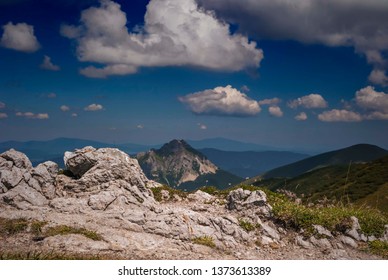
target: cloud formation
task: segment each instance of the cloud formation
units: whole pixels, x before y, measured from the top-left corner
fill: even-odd
[[[0,113],[0,119],[4,119],[8,118],[8,115],[5,113]]]
[[[109,0],[100,0],[100,7],[92,7],[82,12],[79,26],[62,25],[60,34],[77,41],[77,56],[80,61],[103,64],[103,68],[89,67],[81,70],[80,73],[89,77],[98,78],[103,78],[110,75],[123,75],[135,73],[139,67],[178,66],[193,66],[222,71],[238,71],[251,68],[258,68],[263,57],[263,51],[257,48],[255,42],[250,42],[247,37],[237,34],[230,34],[229,25],[223,21],[218,20],[212,12],[199,8],[195,0],[182,0],[178,1],[162,0],[151,0],[147,6],[147,10],[144,19],[144,25],[131,32],[126,27],[127,19],[119,4]]]
[[[62,112],[66,112],[70,111],[70,107],[66,105],[62,105],[60,108],[60,109]]]
[[[42,64],[40,65],[40,69],[41,68],[45,70],[54,71],[59,71],[60,69],[61,68],[57,65],[53,64],[50,57],[46,55],[45,54]]]
[[[318,115],[318,119],[325,122],[358,122],[363,120],[362,116],[358,113],[350,111],[344,109],[340,110],[336,109],[335,109],[328,111],[324,111],[324,112]]]
[[[325,108],[329,105],[328,104],[324,98],[319,94],[311,94],[296,99],[289,102],[288,105],[289,107],[294,109],[298,107],[299,106],[310,109],[313,108]]]
[[[204,124],[200,123],[196,124],[198,125],[199,129],[203,130],[207,130],[207,126]]]
[[[84,108],[85,111],[99,111],[104,109],[102,105],[93,103],[94,104],[91,104]]]
[[[261,110],[260,106],[258,102],[249,98],[247,95],[228,85],[225,87],[218,87],[190,94],[179,98],[179,101],[187,105],[192,112],[196,114],[242,117],[247,117],[257,115]]]
[[[388,48],[388,2],[383,0],[327,0],[323,1],[305,0],[244,0],[197,0],[204,8],[215,10],[217,15],[231,22],[237,23],[241,30],[256,38],[262,39],[293,40],[305,43],[318,44],[335,47],[340,46],[352,46],[357,52],[366,56],[368,62],[372,64],[375,70],[387,70],[388,63],[386,55]],[[372,79],[373,83],[382,84],[380,79]]]
[[[283,113],[280,107],[278,106],[270,106],[268,109],[268,110],[270,114],[271,115],[277,117],[282,117],[283,115]]]
[[[6,107],[5,103],[1,102],[0,103],[0,109],[2,109]]]
[[[27,52],[34,52],[36,51],[41,47],[37,39],[34,34],[34,27],[25,23],[14,24],[10,22],[3,26],[4,31],[0,41],[1,46],[18,51]]]
[[[300,121],[304,121],[308,119],[308,117],[306,113],[304,112],[302,112],[300,113],[294,117],[294,119]]]
[[[17,111],[16,116],[20,117],[24,117],[28,119],[38,119],[42,120],[45,119],[49,119],[49,115],[46,113],[40,113],[24,112],[18,112]]]
[[[281,99],[274,97],[276,98],[269,99],[265,99],[258,102],[261,105],[276,105],[280,103],[281,101]]]
[[[368,86],[356,92],[355,99],[357,105],[361,108],[367,112],[365,116],[366,119],[375,119],[388,120],[388,94],[381,92],[377,92],[374,87]]]

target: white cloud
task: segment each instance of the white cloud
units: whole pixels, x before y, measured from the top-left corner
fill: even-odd
[[[268,110],[270,114],[271,115],[277,117],[282,117],[283,115],[283,113],[280,107],[278,106],[270,106],[268,109]]]
[[[1,113],[0,111],[0,119],[4,119],[9,117],[8,116],[6,113]]]
[[[250,42],[247,37],[237,34],[231,34],[227,23],[217,19],[214,13],[199,8],[195,0],[182,0],[178,1],[162,0],[151,0],[147,6],[143,27],[138,27],[132,33],[128,31],[126,14],[122,11],[120,5],[110,0],[100,0],[100,7],[92,7],[82,12],[80,26],[61,26],[61,34],[77,41],[77,53],[79,61],[99,63],[105,66],[99,68],[91,67],[81,70],[81,74],[96,78],[103,78],[109,75],[119,75],[132,74],[140,67],[177,66],[193,66],[222,71],[238,71],[250,68],[258,68],[263,57],[263,50],[256,48],[256,42]]]
[[[97,111],[102,110],[104,109],[102,105],[98,104],[94,104],[96,103],[92,104],[91,104],[84,108],[85,111]]]
[[[36,38],[34,34],[34,27],[25,23],[19,23],[14,25],[12,22],[10,22],[3,26],[4,33],[3,34],[0,42],[3,47],[19,51],[26,52],[33,52],[37,51],[40,47],[40,45]]]
[[[258,102],[249,98],[247,95],[228,85],[225,87],[218,87],[190,94],[179,98],[179,100],[187,105],[193,113],[198,114],[212,115],[233,116],[245,117],[257,115],[261,110],[260,106]]]
[[[280,103],[281,101],[281,99],[277,98],[274,98],[270,99],[265,99],[257,102],[261,105],[276,105]]]
[[[251,90],[250,89],[247,85],[243,85],[240,90],[243,92],[245,92],[247,93]]]
[[[388,86],[388,77],[385,72],[384,70],[378,69],[374,69],[371,73],[368,78],[370,82],[384,86]]]
[[[72,113],[71,116],[74,117],[78,117],[78,114],[76,113]]]
[[[372,86],[368,86],[356,92],[355,99],[357,105],[361,108],[367,112],[365,116],[366,119],[381,119],[385,120],[388,119],[388,94],[381,92],[377,92]]]
[[[61,111],[64,112],[68,112],[70,109],[70,107],[66,105],[62,105],[60,108]]]
[[[299,121],[304,121],[308,119],[307,114],[304,112],[303,112],[299,113],[299,114],[295,116],[295,119]]]
[[[324,111],[324,112],[318,115],[318,119],[325,122],[358,122],[363,120],[362,116],[358,113],[346,110],[342,110],[335,109],[328,111]]]
[[[49,117],[50,116],[46,113],[40,113],[24,112],[18,112],[17,111],[16,116],[20,117],[24,117],[28,119],[48,119]]]
[[[43,69],[53,71],[59,71],[60,69],[61,68],[57,65],[53,64],[50,57],[46,55],[45,54],[42,64],[39,66]]]
[[[105,78],[109,76],[110,75],[125,75],[132,74],[137,72],[137,68],[135,66],[122,64],[116,64],[114,65],[109,65],[102,68],[97,68],[93,66],[85,67],[87,68],[80,69],[80,74],[90,78]]]
[[[145,127],[141,124],[140,124],[138,125],[137,126],[138,129],[143,129]]]
[[[207,130],[207,126],[204,124],[199,123],[197,124],[199,128],[199,129],[203,130]]]
[[[6,107],[5,103],[1,102],[0,103],[0,109],[2,109]]]
[[[328,104],[323,97],[319,94],[311,94],[296,99],[289,102],[288,105],[291,108],[296,108],[299,106],[301,106],[305,108],[325,108],[329,105]]]
[[[239,26],[240,30],[255,38],[262,39],[291,40],[313,44],[321,44],[332,47],[343,46],[350,46],[355,48],[356,52],[364,54],[375,69],[384,64],[385,71],[388,65],[384,55],[388,50],[388,1],[384,0],[315,0],[243,0],[197,0],[205,9],[214,9],[219,16]],[[373,81],[379,84],[379,79]]]

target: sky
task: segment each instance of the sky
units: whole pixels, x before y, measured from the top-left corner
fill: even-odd
[[[388,1],[384,0],[191,0],[80,0],[0,0],[0,142],[11,140],[47,140],[59,137],[70,137],[117,143],[160,144],[176,138],[195,140],[220,137],[285,149],[314,150],[328,150],[360,143],[371,143],[388,149]]]

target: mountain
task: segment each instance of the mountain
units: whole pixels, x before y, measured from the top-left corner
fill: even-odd
[[[187,140],[187,143],[196,149],[211,148],[226,151],[258,151],[277,150],[276,148],[268,146],[260,145],[252,143],[247,143],[224,138],[208,138],[210,139],[196,140]]]
[[[190,190],[209,184],[221,188],[225,188],[242,180],[241,178],[220,169],[208,159],[200,152],[191,147],[188,143],[183,140],[174,140],[164,145],[159,149],[152,149],[148,152],[138,153],[137,158],[140,165],[148,178],[173,187]]]
[[[331,165],[337,165],[361,162],[366,162],[374,160],[384,156],[388,155],[388,151],[374,145],[364,144],[358,144],[350,147],[317,155],[298,161],[294,163],[279,167],[267,172],[260,176],[262,178],[267,178],[286,177],[290,178],[295,177],[309,171]]]
[[[143,151],[149,150],[153,146],[148,146],[129,143],[117,145],[90,140],[71,138],[56,138],[56,139],[45,141],[30,141],[26,142],[14,141],[9,141],[0,143],[0,153],[12,148],[27,154],[34,166],[42,162],[49,160],[53,161],[63,167],[63,156],[64,152],[74,150],[77,148],[88,146],[92,146],[96,148],[111,147],[115,147],[129,154],[134,154]]]
[[[376,160],[364,163],[355,163],[343,165],[334,165],[317,169],[287,180],[279,178],[259,181],[253,184],[259,186],[264,186],[272,190],[284,189],[289,190],[295,193],[299,196],[303,195],[306,200],[314,202],[323,198],[334,199],[337,201],[350,202],[363,206],[368,206],[373,208],[377,208],[383,212],[388,213],[388,155]]]
[[[241,177],[251,177],[262,173],[277,167],[298,161],[307,158],[309,155],[283,151],[266,151],[262,152],[250,151],[224,151],[210,148],[207,148],[198,150],[219,167],[231,173]]]

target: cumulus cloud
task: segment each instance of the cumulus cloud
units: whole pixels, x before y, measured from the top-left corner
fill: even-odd
[[[318,119],[325,122],[358,122],[363,120],[362,116],[358,113],[342,109],[343,110],[334,109],[329,111],[324,111],[324,112],[318,115]]]
[[[46,113],[40,113],[24,112],[18,112],[17,111],[16,116],[20,117],[24,117],[28,119],[39,119],[43,120],[44,119],[48,119],[49,117],[50,116]]]
[[[42,64],[40,65],[40,69],[41,68],[45,70],[54,71],[59,71],[60,69],[61,68],[57,65],[53,64],[50,57],[46,55],[45,54]]]
[[[368,78],[370,82],[384,86],[388,86],[388,77],[385,72],[384,70],[378,69],[374,69],[371,73]]]
[[[70,107],[66,105],[62,105],[60,108],[61,111],[64,112],[68,112],[70,109]]]
[[[91,104],[84,108],[85,111],[99,111],[104,109],[102,105],[93,103],[94,104]]]
[[[356,104],[361,108],[366,111],[365,118],[368,119],[379,119],[388,120],[388,94],[381,92],[376,91],[374,87],[368,86],[356,92],[355,99]]]
[[[282,117],[283,115],[283,113],[280,107],[278,106],[270,106],[268,109],[268,110],[270,114],[271,115],[277,117]]]
[[[80,71],[84,75],[95,78],[103,78],[109,75],[122,75],[135,73],[139,67],[178,66],[193,66],[222,71],[239,71],[245,69],[258,68],[263,57],[263,51],[257,48],[256,43],[249,41],[247,37],[239,34],[231,34],[229,25],[223,21],[217,19],[214,13],[199,8],[195,0],[182,0],[178,1],[162,0],[151,0],[147,6],[143,27],[138,27],[130,33],[126,27],[127,19],[119,4],[109,0],[100,0],[100,7],[92,7],[82,12],[79,26],[62,25],[60,34],[77,41],[77,56],[80,61],[98,63],[103,64],[102,68],[89,67]]]
[[[3,26],[4,31],[0,42],[3,47],[19,51],[26,52],[34,52],[36,51],[41,47],[37,39],[34,34],[34,27],[25,23],[14,24],[10,22]]]
[[[258,102],[261,105],[276,105],[280,103],[281,101],[281,99],[277,98],[273,98],[271,99],[265,99]]]
[[[8,118],[8,115],[5,113],[0,113],[0,119],[4,119]]]
[[[6,107],[5,103],[1,102],[0,103],[0,109],[2,109]]]
[[[78,117],[78,114],[76,113],[72,113],[71,116],[74,117]]]
[[[300,121],[304,121],[308,119],[307,114],[304,112],[302,112],[300,113],[294,117],[296,120]]]
[[[327,0],[323,1],[303,0],[244,0],[197,0],[205,8],[214,10],[218,16],[235,23],[239,26],[241,31],[248,33],[250,36],[261,39],[293,40],[305,43],[318,44],[335,47],[340,46],[350,46],[355,48],[356,52],[364,54],[369,62],[373,65],[375,69],[385,64],[385,71],[387,67],[387,60],[384,56],[388,50],[388,2],[383,0]],[[380,80],[374,80],[373,82],[380,84]]]
[[[324,98],[319,94],[311,94],[296,99],[289,102],[288,105],[289,107],[294,109],[300,106],[311,109],[312,108],[325,108],[329,105],[328,104]]]
[[[143,129],[145,127],[141,124],[140,124],[136,126],[138,129]]]
[[[231,116],[245,117],[257,115],[261,110],[260,106],[258,102],[249,98],[247,95],[228,85],[225,87],[218,87],[190,94],[179,98],[179,101],[187,105],[192,112],[196,114]]]

